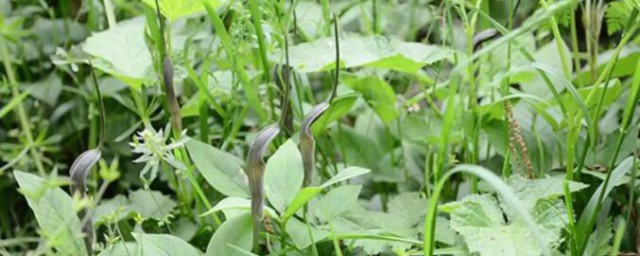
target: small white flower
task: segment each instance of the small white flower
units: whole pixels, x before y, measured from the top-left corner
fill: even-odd
[[[148,186],[151,182],[156,178],[161,161],[165,162],[178,170],[183,170],[187,168],[183,163],[176,159],[172,151],[177,148],[183,147],[189,138],[186,135],[186,131],[182,132],[180,139],[176,141],[172,139],[171,143],[167,144],[169,134],[169,128],[167,128],[165,134],[161,128],[158,132],[152,129],[146,129],[138,133],[133,139],[133,143],[129,143],[133,148],[132,152],[138,154],[142,155],[133,161],[135,163],[147,163],[140,173],[140,176]],[[144,176],[151,171],[147,180]]]

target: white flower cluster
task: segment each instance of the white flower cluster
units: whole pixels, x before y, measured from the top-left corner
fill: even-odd
[[[140,154],[142,155],[133,161],[135,163],[145,163],[145,166],[140,173],[140,178],[143,179],[146,185],[150,184],[157,176],[158,170],[162,161],[168,164],[178,170],[183,170],[187,168],[181,161],[177,160],[173,153],[174,149],[182,147],[189,139],[186,135],[186,130],[181,133],[180,139],[176,141],[172,139],[172,143],[166,144],[169,139],[170,129],[168,126],[166,129],[166,133],[161,129],[157,132],[152,128],[141,131],[133,138],[133,142],[129,143],[133,148],[132,152],[135,154]],[[148,179],[144,176],[150,171]]]

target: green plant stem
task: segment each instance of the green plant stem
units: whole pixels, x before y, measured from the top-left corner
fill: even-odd
[[[108,23],[109,27],[110,28],[114,28],[116,25],[116,21],[115,17],[114,10],[111,0],[103,0],[104,8]]]
[[[45,170],[41,160],[40,156],[35,147],[36,145],[34,140],[26,113],[23,106],[21,102],[16,105],[16,112],[19,118],[20,122],[21,128],[25,134],[30,152],[31,155],[35,163],[37,169],[40,175],[45,175]],[[12,96],[16,98],[20,97],[20,91],[19,93],[18,83],[10,60],[10,56],[7,49],[4,38],[0,37],[0,52],[5,70],[11,89]]]
[[[561,62],[563,72],[565,79],[571,79],[571,69],[568,63],[568,59],[564,50],[564,42],[560,34],[557,22],[554,15],[549,16],[549,20],[556,44]],[[546,0],[540,0],[541,5],[548,10],[549,6]]]
[[[259,9],[259,3],[256,2],[256,0],[249,0],[250,9],[257,38],[260,51],[260,57],[262,64],[264,80],[267,81],[271,81],[270,71],[269,67],[269,63],[267,57],[267,49],[266,44],[264,38],[264,33],[262,27],[262,20],[261,13]]]
[[[265,42],[263,29],[262,26],[262,14],[259,7],[259,3],[255,0],[249,0],[249,4],[254,27],[259,47],[261,64],[263,71],[263,81],[267,82],[271,81],[271,75],[268,58],[267,57],[267,47]],[[274,99],[271,87],[270,86],[267,90],[268,97],[272,116],[274,113],[275,107],[274,103]]]
[[[325,23],[324,29],[325,27],[324,32],[328,35],[330,34],[331,14],[330,5],[329,0],[321,0],[322,10],[322,15]]]

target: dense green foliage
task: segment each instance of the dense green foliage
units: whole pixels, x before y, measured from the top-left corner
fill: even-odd
[[[103,0],[0,0],[0,203],[0,255],[338,255],[637,255],[640,251],[640,201],[637,196],[640,74],[640,0]]]

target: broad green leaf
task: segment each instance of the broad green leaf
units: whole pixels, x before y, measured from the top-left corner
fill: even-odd
[[[62,81],[56,73],[52,73],[43,79],[34,83],[29,84],[25,84],[30,95],[35,98],[45,103],[50,106],[55,106],[58,98],[61,93],[63,89]]]
[[[233,155],[218,149],[214,147],[194,139],[190,139],[186,144],[187,149],[192,160],[207,182],[214,188],[220,192],[228,196],[242,197],[249,198],[247,177],[242,170],[243,161]]]
[[[142,83],[153,79],[152,57],[148,49],[144,39],[145,27],[145,17],[138,17],[127,20],[118,23],[115,27],[105,31],[95,33],[87,39],[82,48],[86,52],[97,58],[93,62],[94,66],[118,78],[130,86],[138,89]]]
[[[558,74],[562,74],[562,69],[559,51],[555,40],[543,46],[534,53],[534,57],[538,62],[547,66],[553,70],[556,70]],[[538,74],[532,81],[524,82],[522,84],[522,91],[528,94],[531,94],[544,99],[549,99],[553,97],[552,93],[548,88],[543,79]],[[563,88],[559,79],[565,79],[560,76],[550,76],[552,83],[557,91],[561,91]],[[563,41],[561,51],[564,51],[565,56],[570,56],[571,52]]]
[[[162,14],[167,17],[170,21],[174,21],[182,17],[190,15],[196,13],[204,12],[205,10],[203,2],[207,2],[214,8],[219,7],[222,1],[227,2],[224,0],[162,0],[158,0],[159,7]],[[156,5],[155,0],[141,0],[146,4],[155,9]]]
[[[298,148],[292,140],[288,140],[267,160],[264,181],[266,197],[276,210],[282,213],[291,202],[302,186],[304,176],[302,158]]]
[[[136,191],[131,192],[129,196],[130,201],[129,210],[136,212],[145,218],[151,218],[159,220],[162,220],[170,214],[177,205],[175,201],[158,191],[145,190],[141,189]]]
[[[326,129],[332,122],[337,120],[345,115],[349,112],[356,101],[358,97],[353,94],[347,94],[335,98],[332,102],[327,110],[313,123],[312,128],[313,133],[317,136],[326,130]]]
[[[74,203],[72,198],[60,188],[54,187],[45,180],[35,175],[15,170],[14,173],[15,178],[19,185],[21,191],[25,196],[30,207],[33,211],[40,228],[41,233],[48,245],[56,249],[58,254],[71,255],[87,255],[82,236],[80,221],[74,209]]]
[[[640,47],[633,45],[628,45],[622,49],[617,59],[616,64],[611,71],[611,77],[613,78],[626,76],[634,73],[638,60],[640,57]],[[577,73],[574,79],[574,84],[587,85],[594,83],[597,77],[592,78],[592,73],[588,64],[584,68]],[[605,70],[607,63],[611,62],[615,52],[615,49],[612,49],[604,51],[598,55],[597,60],[598,61],[597,66],[598,76],[602,74]]]
[[[308,247],[312,244],[311,239],[308,228],[310,228],[314,243],[320,241],[324,239],[328,236],[330,232],[325,230],[319,229],[312,226],[308,227],[302,222],[295,218],[291,218],[287,223],[285,228],[287,233],[293,241],[295,246],[299,249],[303,249]]]
[[[225,221],[215,232],[208,245],[205,255],[210,256],[216,256],[220,255],[231,256],[244,256],[244,254],[230,246],[233,245],[242,249],[250,251],[252,246],[252,216],[250,212]]]
[[[388,212],[394,218],[399,220],[403,223],[401,225],[405,227],[412,227],[417,226],[420,222],[424,220],[427,210],[428,201],[417,192],[406,192],[399,194],[389,201],[387,208],[389,209]]]
[[[203,216],[211,214],[216,212],[223,211],[227,219],[231,219],[244,213],[251,210],[251,201],[250,199],[234,197],[226,197],[217,204],[212,208],[206,212],[200,215]],[[274,210],[269,207],[265,207],[265,211],[267,215],[273,218],[277,218],[278,216]]]
[[[348,167],[340,172],[324,183],[319,187],[324,188],[326,188],[332,185],[352,178],[366,174],[372,171],[369,171],[371,170],[365,168],[354,166],[350,167]]]
[[[317,202],[310,205],[309,209],[313,210],[315,216],[322,222],[328,222],[347,211],[355,204],[357,204],[358,197],[362,186],[360,185],[347,185],[343,186],[340,186],[330,191],[325,195],[320,198]]]
[[[395,106],[396,104],[396,96],[393,90],[389,84],[383,80],[377,77],[373,77],[372,76],[354,79],[348,80],[347,79],[346,84],[356,91],[360,92],[370,107],[375,111],[385,124],[389,125],[391,121],[395,120],[399,116]]]
[[[139,244],[138,244],[142,253],[139,255],[144,256],[176,255],[193,256],[199,256],[200,254],[195,248],[185,241],[175,236],[164,234],[149,234],[133,233],[134,237]]]
[[[282,215],[282,219],[286,222],[290,218],[301,208],[308,202],[316,196],[322,191],[322,187],[306,187],[301,190],[298,193],[291,203],[290,203],[285,211]]]
[[[402,72],[410,73],[414,73],[422,67],[447,58],[452,55],[452,50],[441,47],[410,42],[405,42],[395,39],[374,36],[366,37],[351,36],[339,39],[341,67],[348,68],[364,66],[390,69]],[[312,42],[300,44],[289,48],[290,63],[297,72],[316,72],[330,70],[335,68],[335,54],[336,46],[334,42],[334,38],[323,38]],[[282,52],[275,55],[279,57],[283,54]]]
[[[391,162],[391,152],[384,141],[380,141],[381,137],[376,136],[375,130],[371,129],[365,130],[367,125],[363,125],[363,131],[359,132],[356,127],[343,126],[338,133],[337,129],[332,135],[341,143],[341,151],[346,156],[343,158],[348,159],[350,165],[355,165],[365,167],[371,169],[372,173],[372,179],[377,182],[399,182],[406,178],[402,175],[398,175]],[[372,117],[379,121],[377,115],[371,111]],[[374,120],[369,119],[361,123],[365,124]],[[380,121],[380,127],[384,127]],[[366,112],[360,115],[365,116]]]
[[[520,175],[512,175],[507,182],[512,188],[515,193],[525,207],[530,207],[530,211],[540,199],[556,199],[559,197],[564,195],[563,183],[565,179],[564,175],[549,176],[542,178],[531,180]],[[569,188],[570,192],[576,192],[589,186],[579,182],[569,181]]]
[[[597,86],[592,86],[579,88],[577,91],[583,101],[587,99],[588,95],[594,91],[595,95],[599,95],[603,94],[606,86],[607,88],[604,96],[602,104],[602,109],[608,108],[611,104],[616,102],[619,98],[623,91],[621,82],[617,79],[613,79],[607,83],[603,83]],[[573,101],[573,97],[568,93],[564,93],[561,97],[565,105],[570,112],[574,113],[578,112],[580,107],[577,103]],[[595,110],[598,104],[600,97],[599,96],[597,101],[585,102],[586,106],[589,110]]]
[[[97,255],[100,256],[137,256],[142,255],[140,248],[136,242],[119,242],[119,243],[109,246],[99,254]]]

